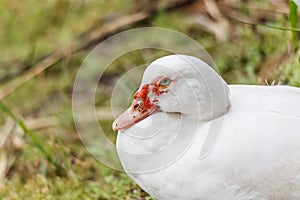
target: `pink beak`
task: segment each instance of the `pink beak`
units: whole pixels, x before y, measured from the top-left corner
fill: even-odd
[[[124,112],[113,122],[112,129],[115,131],[125,129],[130,127],[136,123],[151,115],[153,113],[158,110],[158,106],[154,104],[148,105],[147,107],[149,108],[145,108],[145,104],[143,100],[139,98],[135,99],[134,100],[130,107]]]
[[[114,131],[115,131],[128,128],[147,117],[153,113],[159,110],[159,106],[156,105],[157,101],[157,99],[152,102],[150,100],[148,96],[148,94],[150,90],[149,84],[146,84],[141,87],[139,91],[137,91],[134,95],[134,99],[130,107],[116,119],[113,123],[112,127]]]

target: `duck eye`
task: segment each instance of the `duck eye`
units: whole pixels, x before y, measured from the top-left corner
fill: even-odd
[[[162,79],[161,79],[159,83],[159,86],[164,88],[169,86],[170,82],[170,79],[166,77]]]

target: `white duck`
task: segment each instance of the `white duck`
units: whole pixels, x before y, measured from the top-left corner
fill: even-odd
[[[135,94],[131,107],[117,118],[113,124],[113,129],[118,130],[117,147],[120,160],[125,170],[132,179],[155,199],[162,200],[300,200],[300,88],[285,86],[267,86],[227,85],[219,75],[203,61],[194,57],[182,55],[172,55],[157,59],[148,66],[144,74],[140,88]]]

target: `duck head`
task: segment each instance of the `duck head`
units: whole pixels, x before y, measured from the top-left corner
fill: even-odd
[[[165,112],[171,114],[180,114],[184,117],[205,121],[213,119],[226,113],[230,105],[228,97],[229,90],[226,83],[211,67],[201,60],[192,56],[180,55],[171,55],[157,59],[148,66],[144,73],[141,85],[140,87],[134,95],[134,99],[130,107],[113,122],[113,130],[120,130],[128,128],[156,112]]]

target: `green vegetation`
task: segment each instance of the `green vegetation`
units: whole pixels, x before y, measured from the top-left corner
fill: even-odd
[[[83,51],[67,56],[26,83],[1,100],[0,130],[7,120],[12,117],[16,124],[22,128],[25,133],[24,139],[25,143],[19,151],[15,152],[16,159],[8,173],[7,178],[0,187],[0,199],[97,199],[101,200],[120,199],[152,199],[144,192],[124,173],[108,168],[97,161],[86,151],[77,134],[73,122],[71,104],[72,89],[76,73],[83,60],[90,50]],[[201,1],[197,1],[169,10],[159,11],[148,19],[124,28],[123,30],[137,27],[154,26],[169,28],[183,32],[202,44],[212,56],[221,74],[228,83],[235,84],[265,84],[265,79],[269,83],[274,82],[289,85],[300,86],[300,73],[298,32],[267,27],[270,26],[276,27],[297,28],[297,9],[295,4],[286,5],[285,1],[277,1],[282,4],[277,6],[265,1],[252,1],[248,3],[237,1],[234,5],[224,1],[219,1],[218,8],[222,14],[222,20],[226,21],[229,27],[228,36],[223,41],[216,38],[213,32],[209,31],[204,27],[192,22],[188,16],[201,15],[212,18]],[[72,51],[72,41],[95,29],[114,22],[116,18],[143,10],[152,4],[145,1],[139,3],[129,0],[91,0],[87,1],[55,0],[44,1],[34,0],[25,1],[0,1],[0,51],[1,55],[0,64],[0,94],[2,87],[8,84],[30,69],[41,59],[57,49],[69,47]],[[148,49],[127,53],[114,62],[104,75],[109,80],[116,76],[120,75],[132,67],[148,62],[167,53]],[[104,89],[99,87],[96,96],[96,106],[110,106],[110,97],[113,82],[103,81]],[[42,119],[51,117],[57,119],[57,124],[32,129],[27,123],[32,119]],[[117,134],[111,130],[112,119],[103,119],[99,123],[113,142]],[[242,23],[241,21],[264,25],[258,26]],[[209,26],[216,25],[214,19]],[[284,5],[286,10],[280,10]],[[292,14],[287,12],[291,8]]]

